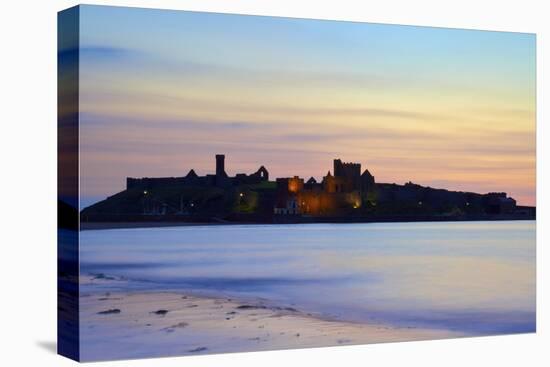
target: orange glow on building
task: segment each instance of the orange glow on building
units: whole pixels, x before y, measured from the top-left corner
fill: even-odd
[[[294,176],[293,178],[289,178],[288,183],[288,191],[291,193],[297,193],[303,190],[304,180],[298,177],[299,176]]]

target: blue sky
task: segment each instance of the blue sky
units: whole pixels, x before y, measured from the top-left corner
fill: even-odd
[[[295,175],[319,177],[327,172],[333,158],[362,162],[381,182],[404,182],[410,180],[427,185],[482,192],[507,191],[522,203],[535,204],[535,35],[525,34],[268,17],[94,6],[81,7],[81,104],[82,194],[95,200],[124,189],[125,176],[179,176],[194,168],[201,174],[213,171],[213,154],[226,153],[229,174],[254,171],[263,163],[275,177]]]

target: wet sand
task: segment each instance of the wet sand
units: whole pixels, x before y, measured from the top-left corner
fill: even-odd
[[[252,351],[390,342],[446,338],[464,336],[450,331],[414,328],[399,328],[377,323],[354,323],[328,319],[321,316],[305,313],[291,307],[270,305],[260,299],[244,302],[227,298],[214,298],[173,292],[137,293],[120,293],[81,294],[81,356],[83,361],[138,358],[147,357]]]

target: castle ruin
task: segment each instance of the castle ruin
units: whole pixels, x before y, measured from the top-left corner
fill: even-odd
[[[280,178],[276,179],[277,187],[277,198],[273,214],[290,215],[306,214],[311,215],[321,215],[341,213],[360,208],[367,197],[368,192],[374,189],[375,179],[367,169],[361,174],[361,163],[345,163],[336,158],[333,163],[333,174],[329,171],[319,184],[312,176],[306,183],[302,178],[296,176],[289,178]]]
[[[137,188],[145,190],[150,190],[169,185],[206,186],[213,186],[223,188],[245,184],[249,185],[256,184],[269,180],[269,173],[263,165],[255,172],[251,174],[238,173],[233,177],[229,177],[225,171],[225,155],[218,153],[215,157],[216,163],[215,174],[208,174],[204,176],[198,176],[193,168],[191,169],[186,176],[180,177],[160,177],[152,178],[148,177],[140,178],[134,178],[128,177],[126,180],[126,189],[133,189]]]

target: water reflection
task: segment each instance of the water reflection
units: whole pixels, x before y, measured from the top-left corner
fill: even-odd
[[[166,289],[181,289],[237,296],[253,296],[294,305],[311,312],[320,312],[330,316],[353,321],[367,321],[374,318],[402,326],[426,326],[456,330],[474,334],[490,334],[535,331],[535,222],[508,222],[410,223],[375,224],[332,224],[257,226],[211,226],[85,231],[81,233],[81,274],[102,273],[130,279],[119,287],[153,290]]]

